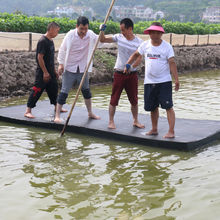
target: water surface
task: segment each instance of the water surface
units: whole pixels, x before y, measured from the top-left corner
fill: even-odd
[[[145,219],[160,220],[217,220],[220,215],[220,141],[193,152],[182,152],[132,144],[128,143],[95,138],[88,136],[83,136],[67,132],[62,139],[57,131],[29,127],[0,122],[0,220],[50,220],[54,219],[99,220],[141,220]],[[180,76],[181,88],[179,92],[174,93],[176,117],[187,118],[220,120],[220,106],[219,102],[220,86],[220,75],[218,71],[189,74]],[[93,87],[93,107],[107,109],[111,90],[111,86]],[[131,111],[125,93],[123,95],[117,110],[124,111]],[[139,109],[141,113],[148,114],[143,109],[143,86],[140,81],[139,94]],[[4,106],[25,103],[27,97],[12,100],[0,104]],[[81,96],[77,105],[84,106]],[[72,103],[73,95],[67,102]],[[165,112],[161,110],[161,115],[165,116]]]

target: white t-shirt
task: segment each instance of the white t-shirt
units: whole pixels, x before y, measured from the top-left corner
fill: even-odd
[[[172,78],[170,73],[170,69],[168,61],[169,58],[174,57],[174,51],[171,45],[167,42],[163,40],[162,39],[162,43],[158,46],[154,46],[151,44],[151,40],[150,40],[143,42],[138,49],[138,51],[140,54],[145,56],[145,77],[144,84],[151,84],[172,81]]]
[[[119,70],[123,71],[128,60],[131,55],[136,51],[143,41],[143,40],[136,36],[135,37],[133,40],[128,40],[122,35],[124,34],[114,34],[112,40],[117,43],[118,47],[118,53],[116,63],[114,68],[117,70]],[[131,71],[135,71],[136,69],[137,68],[132,68]]]

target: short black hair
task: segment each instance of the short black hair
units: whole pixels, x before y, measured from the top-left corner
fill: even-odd
[[[60,25],[55,22],[50,22],[52,23],[49,23],[47,27],[47,31],[48,31],[52,28],[60,28]]]
[[[120,25],[123,24],[124,24],[126,29],[128,29],[130,26],[132,29],[133,30],[134,25],[132,20],[129,18],[125,18],[121,20]]]
[[[81,17],[78,17],[77,22],[77,26],[81,26],[79,25],[82,24],[84,26],[88,24],[89,26],[89,21],[87,17],[83,16],[79,16]]]
[[[162,27],[162,24],[159,22],[154,22],[150,25],[153,26],[158,26]]]

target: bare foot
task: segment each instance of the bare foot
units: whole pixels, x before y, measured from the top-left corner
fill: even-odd
[[[116,129],[116,127],[114,123],[115,122],[109,122],[108,128],[111,129]]]
[[[95,119],[97,120],[101,119],[101,117],[96,115],[92,113],[87,116],[91,119]]]
[[[62,108],[60,112],[63,113],[68,112],[68,110],[63,108]]]
[[[134,122],[133,125],[134,127],[141,128],[145,128],[145,126],[144,125],[139,123],[140,122]]]
[[[153,136],[157,135],[158,135],[158,134],[157,130],[153,131],[155,130],[150,130],[150,131],[145,134],[148,135],[155,135]]]
[[[167,134],[162,137],[164,138],[175,138],[175,136],[173,132],[168,132]]]
[[[62,123],[62,120],[59,118],[55,118],[54,121],[54,123]]]
[[[23,115],[26,117],[32,119],[36,118],[35,117],[35,116],[31,114],[33,113],[27,113],[27,112]]]

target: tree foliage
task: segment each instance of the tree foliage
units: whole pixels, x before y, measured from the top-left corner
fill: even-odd
[[[160,10],[164,12],[166,16],[166,20],[177,21],[181,20],[185,22],[191,21],[192,22],[200,22],[202,14],[207,7],[214,6],[220,6],[220,0],[184,0],[186,1],[178,0],[136,0],[134,1],[122,0],[115,1],[115,5],[133,6],[136,5],[143,5],[146,7],[150,7],[156,11]],[[48,1],[42,0],[0,0],[0,12],[7,12],[12,13],[16,11],[21,11],[26,14],[31,15],[45,15],[48,10],[54,10],[55,7],[59,5],[64,6],[71,5],[92,7],[98,17],[103,19],[110,4],[112,0],[46,0]]]
[[[7,32],[24,32],[45,33],[46,31],[47,24],[53,21],[57,22],[61,27],[61,33],[65,33],[72,29],[76,27],[76,20],[72,20],[68,18],[52,18],[33,16],[28,17],[27,15],[22,14],[18,13],[14,14],[4,13],[0,13],[0,31]],[[164,28],[166,33],[187,34],[215,34],[220,33],[220,24],[214,24],[196,23],[188,22],[184,23],[176,21],[177,22],[168,21],[164,20],[160,20]],[[120,32],[120,28],[119,23],[109,20],[107,23],[107,27],[105,33],[108,34],[114,34]],[[134,32],[137,34],[142,34],[145,29],[150,26],[152,22],[148,21],[144,22],[142,21],[134,24]],[[96,21],[90,21],[90,29],[94,31],[95,33],[99,33],[99,27],[102,22]]]

